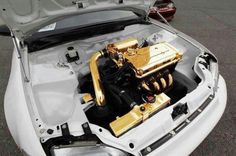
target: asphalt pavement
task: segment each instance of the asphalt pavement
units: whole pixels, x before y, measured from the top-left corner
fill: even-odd
[[[236,79],[236,15],[236,1],[234,0],[190,0],[174,0],[177,8],[177,12],[174,19],[171,23],[174,27],[192,37],[204,45],[216,55],[219,60],[220,72],[226,80],[228,93],[228,100],[226,109],[224,114],[220,121],[210,134],[191,155],[194,156],[236,156]],[[12,49],[13,45],[10,38],[6,37],[0,37],[0,155],[5,156],[21,156],[20,151],[16,146],[8,130],[4,115],[3,103],[4,95],[10,73]],[[11,98],[15,98],[13,94]],[[1,18],[0,23],[1,25]]]

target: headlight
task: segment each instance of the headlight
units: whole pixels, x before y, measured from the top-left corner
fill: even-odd
[[[174,4],[173,3],[169,3],[167,6],[170,8],[173,8],[174,6]]]
[[[128,154],[120,150],[110,147],[104,145],[94,146],[88,146],[78,147],[71,145],[67,145],[69,146],[56,146],[52,147],[51,152],[52,156],[99,156],[97,155],[106,156],[114,156],[112,155],[119,156],[128,156]]]
[[[214,92],[216,91],[218,83],[219,75],[218,63],[216,57],[214,56],[210,53],[206,53],[208,52],[204,53],[204,54],[200,56],[200,63],[204,65],[211,73],[214,81],[213,88],[214,86]]]
[[[209,64],[209,68],[214,80],[214,93],[217,89],[219,77],[218,61],[217,63],[217,61],[211,60]]]

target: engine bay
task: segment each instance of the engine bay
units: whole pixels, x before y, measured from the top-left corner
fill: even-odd
[[[199,52],[188,44],[178,44],[184,41],[166,31],[160,30],[156,27],[147,29],[147,26],[135,26],[127,27],[123,34],[118,33],[118,37],[107,35],[61,45],[54,48],[29,54],[30,66],[30,70],[32,81],[32,91],[35,95],[33,100],[36,108],[35,118],[42,144],[53,136],[47,133],[46,129],[53,130],[53,135],[57,136],[61,134],[59,127],[64,123],[68,123],[72,132],[82,133],[81,124],[87,122],[98,127],[99,131],[106,131],[112,136],[118,139],[133,129],[142,125],[160,111],[173,105],[187,94],[196,88],[198,82],[194,79],[198,78],[192,69],[195,59]]]

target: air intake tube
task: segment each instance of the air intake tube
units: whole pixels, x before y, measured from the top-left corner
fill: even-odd
[[[104,91],[100,77],[98,68],[97,63],[98,60],[103,57],[106,56],[106,52],[98,51],[100,52],[97,52],[91,57],[90,62],[90,67],[92,78],[95,94],[96,98],[96,102],[97,106],[105,106],[106,103],[105,98]]]

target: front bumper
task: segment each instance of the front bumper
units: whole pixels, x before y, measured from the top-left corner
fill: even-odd
[[[218,89],[214,97],[197,116],[183,128],[180,129],[177,134],[173,134],[170,136],[172,137],[167,140],[159,140],[155,143],[159,143],[155,146],[151,145],[147,147],[141,151],[142,155],[154,156],[159,155],[175,155],[177,154],[182,156],[187,155],[188,155],[203,141],[212,130],[215,126],[221,117],[224,111],[226,106],[227,96],[226,85],[224,79],[220,75],[218,83]],[[156,147],[155,149],[152,147]]]

